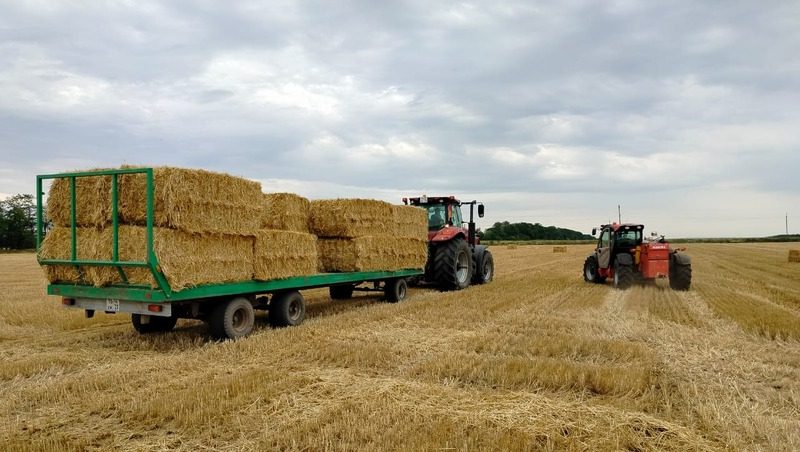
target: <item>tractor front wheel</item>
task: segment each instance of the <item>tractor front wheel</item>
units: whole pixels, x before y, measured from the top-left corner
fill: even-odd
[[[690,289],[692,276],[692,271],[691,264],[685,265],[678,264],[671,259],[669,271],[669,284],[671,289],[681,291],[686,291]]]
[[[614,287],[623,290],[627,289],[633,285],[634,279],[634,275],[632,267],[629,265],[620,264],[620,263],[616,261],[614,271]]]
[[[585,261],[583,275],[584,273],[584,280],[587,282],[593,282],[599,284],[605,283],[606,278],[599,275],[598,268],[599,266],[596,257],[593,255],[588,257]]]
[[[471,278],[472,268],[472,261],[470,249],[465,240],[459,237],[439,245],[435,253],[434,272],[434,278],[438,286],[443,290],[460,290],[468,287]]]
[[[488,283],[493,279],[494,271],[494,266],[493,257],[490,251],[485,250],[480,258],[476,263],[476,268],[472,280],[473,283],[478,284],[484,284]]]

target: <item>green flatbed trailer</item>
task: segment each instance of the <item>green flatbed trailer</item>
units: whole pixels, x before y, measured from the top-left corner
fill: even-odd
[[[89,284],[74,284],[54,283],[47,286],[48,295],[62,296],[62,304],[68,308],[84,309],[88,318],[96,312],[116,313],[120,312],[131,313],[133,327],[141,333],[170,331],[180,317],[202,319],[209,324],[212,335],[218,338],[238,338],[248,335],[254,327],[254,309],[269,310],[269,322],[276,326],[297,326],[305,319],[305,302],[299,290],[328,287],[332,299],[350,299],[354,290],[384,291],[386,301],[397,302],[405,298],[407,290],[407,279],[421,276],[424,272],[423,268],[386,271],[324,273],[265,281],[256,280],[204,285],[173,291],[160,268],[153,244],[154,214],[154,180],[152,167],[38,175],[36,179],[37,189],[37,220],[36,224],[37,256],[40,265],[73,265],[80,273],[82,268],[100,266],[115,267],[120,274],[121,284],[103,287],[95,287]],[[86,260],[77,258],[76,187],[78,178],[107,176],[111,178],[112,256],[110,260]],[[118,189],[119,175],[144,173],[146,180],[146,261],[122,261],[119,256]],[[70,184],[71,234],[70,259],[43,259],[38,253],[45,234],[42,201],[44,180],[68,179]],[[157,286],[128,284],[125,268],[148,267]]]

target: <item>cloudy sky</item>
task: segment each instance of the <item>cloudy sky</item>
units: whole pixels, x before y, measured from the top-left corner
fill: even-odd
[[[499,1],[485,2],[377,1],[321,2],[289,1],[233,2],[181,1],[0,1],[0,194],[33,193],[36,174],[127,163],[205,168],[260,180],[265,191],[291,191],[310,197],[372,197],[398,202],[402,196],[445,194],[484,201],[488,210],[482,228],[502,220],[536,222],[583,230],[616,217],[619,203],[624,220],[639,222],[670,237],[757,236],[783,233],[787,212],[790,232],[800,231],[800,2],[792,1]]]

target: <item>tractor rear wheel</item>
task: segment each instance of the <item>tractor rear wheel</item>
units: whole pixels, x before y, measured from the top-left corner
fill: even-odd
[[[627,289],[633,285],[634,279],[634,275],[633,268],[629,265],[620,264],[620,263],[616,261],[614,271],[614,287],[623,290]]]
[[[434,278],[437,285],[443,290],[460,290],[468,287],[471,278],[472,264],[471,253],[469,247],[464,239],[459,237],[444,243],[438,246],[435,254],[434,269]]]
[[[485,250],[481,256],[480,261],[476,262],[474,274],[472,280],[473,283],[478,284],[484,284],[488,283],[493,279],[494,271],[494,266],[493,257],[490,251]]]
[[[690,289],[692,276],[692,271],[691,264],[685,265],[678,264],[671,260],[669,271],[669,284],[671,289],[681,291],[686,291]]]
[[[599,284],[605,283],[606,277],[599,275],[598,268],[599,266],[596,257],[593,255],[586,258],[584,265],[584,280],[587,282],[593,282]]]

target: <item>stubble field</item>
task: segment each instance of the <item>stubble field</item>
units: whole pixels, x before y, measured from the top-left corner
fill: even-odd
[[[694,266],[694,284],[690,292],[672,292],[664,282],[623,291],[582,282],[581,265],[591,246],[569,246],[567,254],[552,253],[552,246],[494,246],[497,274],[494,283],[451,294],[412,288],[406,301],[396,305],[381,303],[377,295],[358,295],[351,301],[330,302],[325,290],[307,291],[308,319],[299,327],[273,330],[260,315],[254,335],[236,342],[213,342],[202,323],[181,320],[173,333],[142,337],[133,331],[127,315],[97,315],[93,320],[59,306],[59,298],[44,296],[45,282],[32,254],[0,254],[0,440],[3,450],[672,450],[800,450],[800,264],[787,263],[788,244],[689,244]]]

